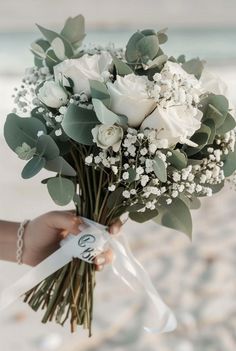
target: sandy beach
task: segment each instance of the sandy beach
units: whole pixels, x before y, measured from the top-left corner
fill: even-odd
[[[182,234],[157,226],[151,222],[141,225],[129,222],[124,226],[124,232],[128,237],[135,255],[142,263],[152,278],[155,286],[165,301],[175,312],[178,322],[178,329],[169,335],[146,334],[142,329],[143,321],[150,316],[147,301],[139,305],[139,301],[132,292],[127,290],[123,283],[113,276],[109,267],[99,275],[96,291],[96,306],[95,310],[93,338],[89,340],[86,333],[81,331],[72,336],[67,329],[52,324],[44,326],[40,322],[40,313],[36,314],[20,301],[0,313],[0,351],[35,351],[46,350],[69,351],[109,351],[122,351],[127,349],[131,351],[236,351],[236,280],[235,276],[236,252],[236,193],[228,186],[212,199],[203,199],[201,209],[193,212],[194,232],[192,243]],[[20,178],[20,173],[24,163],[9,150],[2,137],[2,130],[5,117],[11,109],[12,103],[11,98],[12,90],[19,78],[0,76],[0,192],[0,215],[2,219],[21,220],[36,216],[43,212],[57,208],[50,199],[45,186],[39,183],[48,173],[43,171],[36,177],[27,181]],[[12,264],[0,262],[0,290],[25,273],[30,267],[18,267]],[[232,101],[236,105],[236,66],[211,67],[227,83]]]

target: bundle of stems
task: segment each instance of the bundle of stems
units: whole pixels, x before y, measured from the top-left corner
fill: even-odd
[[[77,258],[73,258],[73,260],[62,268],[48,277],[39,284],[25,294],[24,302],[28,303],[34,311],[41,309],[45,311],[42,322],[54,321],[62,325],[70,318],[71,332],[76,332],[78,324],[89,330],[89,336],[92,336],[93,301],[93,297],[95,285],[95,265],[88,263]],[[77,173],[76,182],[77,193],[75,203],[76,213],[104,225],[109,225],[115,217],[115,207],[110,210],[107,206],[107,201],[109,194],[107,189],[112,176],[106,172],[101,168],[96,169],[85,164],[85,157],[91,153],[92,149],[88,147],[72,143],[70,155],[70,164],[75,168]]]

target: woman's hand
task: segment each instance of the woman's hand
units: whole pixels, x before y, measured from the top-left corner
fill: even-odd
[[[83,223],[80,217],[76,217],[73,211],[52,211],[36,218],[28,223],[25,229],[24,242],[23,263],[33,266],[35,266],[59,248],[60,241],[66,237],[70,233],[75,235],[79,233],[79,225]],[[112,259],[112,251],[109,249],[95,258],[96,270],[102,270],[105,264],[111,263]],[[112,234],[117,234],[121,228],[122,222],[118,220],[111,225],[109,232]]]

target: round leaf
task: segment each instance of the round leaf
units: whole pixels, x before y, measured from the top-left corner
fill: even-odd
[[[28,179],[34,176],[39,173],[42,168],[44,167],[46,162],[44,158],[38,156],[34,156],[25,166],[23,169],[21,174],[23,179]]]
[[[66,178],[60,177],[56,177],[54,178],[50,178],[47,183],[48,192],[55,203],[60,206],[64,206],[70,203],[70,202],[73,198],[75,193],[75,188],[74,183],[70,180]]]

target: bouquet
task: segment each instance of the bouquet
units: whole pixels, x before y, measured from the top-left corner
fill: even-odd
[[[85,36],[83,15],[68,19],[60,33],[38,26],[42,36],[30,46],[34,57],[34,66],[27,70],[20,89],[15,92],[16,109],[6,119],[4,133],[7,144],[19,157],[27,162],[22,171],[22,178],[29,179],[44,169],[55,173],[43,181],[56,205],[64,206],[73,201],[78,214],[103,225],[107,226],[124,213],[128,213],[130,219],[141,223],[152,219],[157,223],[182,232],[191,237],[192,223],[190,210],[200,207],[200,198],[218,192],[224,185],[226,178],[234,174],[236,169],[235,124],[232,108],[226,96],[224,83],[204,68],[204,63],[199,59],[186,60],[184,56],[170,57],[163,52],[162,46],[167,40],[166,30],[157,31],[148,29],[135,32],[129,39],[125,51],[112,45],[106,47],[81,45]],[[91,331],[95,277],[94,265],[74,257],[69,263],[26,293],[25,299],[34,310],[45,309],[43,323],[54,320],[62,325],[70,318],[72,333],[79,324]]]

